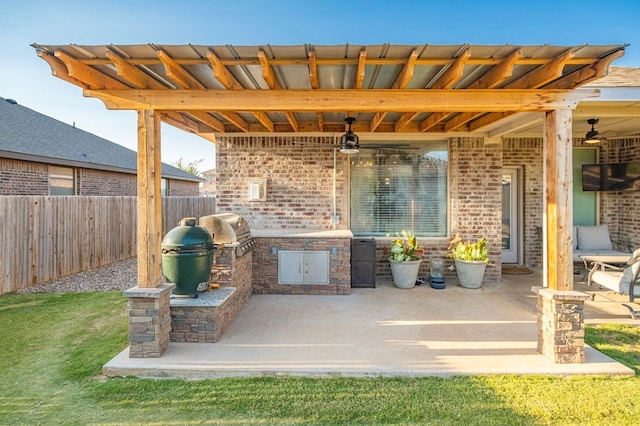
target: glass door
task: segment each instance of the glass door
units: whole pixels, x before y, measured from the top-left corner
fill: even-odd
[[[521,250],[520,249],[520,225],[521,221],[520,214],[520,198],[519,169],[504,169],[502,179],[502,263],[520,263]]]

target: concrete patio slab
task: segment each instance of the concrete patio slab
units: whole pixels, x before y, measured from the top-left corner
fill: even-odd
[[[390,283],[382,283],[375,289],[355,289],[349,296],[329,296],[253,295],[235,321],[217,343],[173,343],[161,358],[129,359],[127,348],[105,365],[103,371],[106,376],[131,376],[157,378],[174,377],[197,379],[236,376],[283,375],[310,376],[433,376],[509,374],[522,375],[634,375],[633,371],[591,348],[586,347],[586,364],[556,364],[537,352],[535,296],[530,290],[532,285],[541,285],[540,272],[524,276],[504,276],[501,283],[484,285],[480,290],[465,289],[450,281],[445,290],[435,290],[427,286],[410,289],[397,289]],[[584,315],[593,321],[605,316],[624,318],[624,312],[602,313],[589,302]]]

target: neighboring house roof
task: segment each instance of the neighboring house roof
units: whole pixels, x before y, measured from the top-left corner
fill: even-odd
[[[68,166],[102,170],[133,174],[137,174],[137,153],[120,145],[20,105],[13,101],[0,97],[0,157]],[[201,182],[203,179],[162,162],[162,176],[166,178]]]
[[[584,86],[585,87],[640,87],[640,68],[628,67],[610,67],[609,74]]]

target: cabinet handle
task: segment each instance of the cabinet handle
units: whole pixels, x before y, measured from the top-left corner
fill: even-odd
[[[309,263],[305,263],[305,274],[308,274],[309,272]]]
[[[299,263],[298,267],[299,265],[299,273],[302,273],[302,263]]]

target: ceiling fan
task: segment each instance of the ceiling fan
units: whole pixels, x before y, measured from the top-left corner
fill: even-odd
[[[411,145],[404,143],[397,143],[399,144],[392,143],[372,144],[360,145],[358,136],[352,129],[352,125],[357,120],[353,117],[346,117],[344,120],[347,126],[347,131],[340,137],[340,143],[335,145],[315,144],[309,144],[302,142],[294,142],[294,145],[320,147],[331,148],[329,147],[339,148],[340,152],[349,155],[358,153],[360,149],[372,149],[376,150],[391,149],[406,149],[411,147]]]
[[[596,144],[603,140],[615,140],[633,138],[640,138],[640,131],[636,131],[629,133],[622,133],[611,130],[606,131],[602,132],[598,132],[594,127],[600,120],[597,118],[592,118],[587,120],[587,124],[591,125],[591,129],[586,133],[584,142],[588,144]]]

